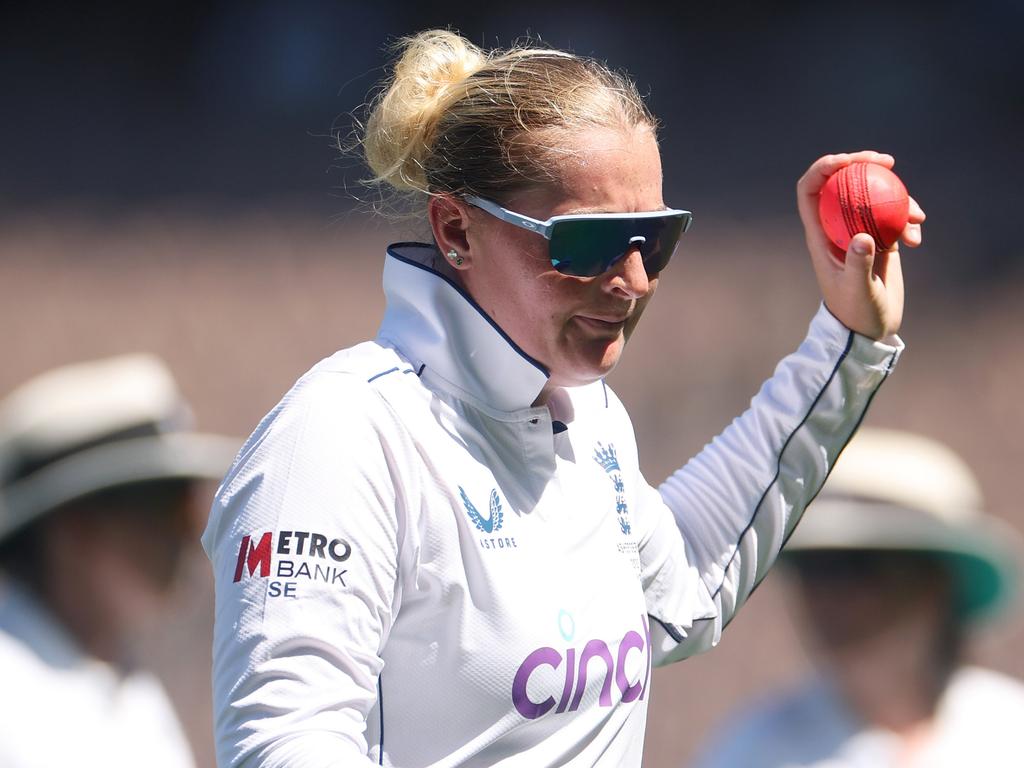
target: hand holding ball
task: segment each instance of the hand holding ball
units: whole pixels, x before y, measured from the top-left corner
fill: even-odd
[[[853,236],[863,231],[874,238],[877,249],[890,249],[898,240],[909,221],[909,198],[906,188],[898,176],[884,166],[868,162],[854,162],[836,171],[821,190],[819,200],[819,217],[826,234],[835,246],[845,253]]]

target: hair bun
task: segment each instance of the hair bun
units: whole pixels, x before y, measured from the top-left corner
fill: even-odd
[[[378,182],[385,182],[399,190],[427,191],[427,182],[423,164],[433,142],[434,128],[449,102],[458,97],[459,91],[456,87],[482,68],[488,61],[485,53],[458,34],[444,30],[428,30],[400,40],[396,46],[400,55],[381,94],[371,108],[363,143],[367,162]]]

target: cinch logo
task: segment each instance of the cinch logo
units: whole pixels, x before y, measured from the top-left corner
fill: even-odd
[[[564,654],[552,647],[541,647],[528,654],[515,673],[512,689],[512,701],[517,711],[526,719],[537,719],[554,709],[555,714],[578,710],[588,686],[588,673],[591,661],[598,659],[604,664],[604,673],[598,703],[602,707],[613,707],[612,688],[613,681],[621,696],[621,702],[628,703],[643,699],[651,672],[651,635],[646,617],[641,616],[643,635],[630,629],[622,638],[614,655],[606,642],[599,639],[589,640],[579,652],[573,647],[565,649]],[[539,701],[529,699],[527,689],[530,678],[539,668],[545,666],[558,670],[564,666],[564,681],[558,702],[553,695]],[[626,669],[630,652],[634,651],[643,655],[646,647],[647,657],[643,667],[646,671],[643,681],[630,682]]]
[[[276,554],[288,556],[293,555],[329,559],[340,564],[351,557],[352,549],[346,540],[339,538],[330,539],[322,534],[303,531],[279,531]],[[258,542],[254,543],[253,535],[244,535],[239,548],[233,582],[240,582],[247,568],[249,576],[255,576],[258,568],[260,579],[271,576],[273,540],[273,533],[268,531],[261,534]],[[278,576],[292,576],[293,563],[283,560],[279,565],[279,572],[286,563],[288,572],[280,572]],[[308,567],[304,564],[299,566],[300,573],[303,568],[308,572]]]

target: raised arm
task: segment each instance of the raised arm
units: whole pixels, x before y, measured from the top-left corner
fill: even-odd
[[[641,552],[657,663],[667,663],[711,647],[718,642],[721,632],[766,574],[808,504],[819,491],[840,452],[855,431],[877,391],[898,360],[903,344],[895,335],[903,316],[903,284],[897,247],[877,253],[869,235],[856,236],[843,260],[837,257],[822,230],[817,215],[817,196],[827,177],[849,162],[870,161],[892,167],[892,157],[871,152],[820,157],[800,180],[796,192],[809,250],[824,301],[800,349],[783,360],[752,402],[750,408],[707,447],[663,483],[656,493],[650,488],[644,507],[651,512]],[[920,244],[923,212],[912,202],[910,222],[902,238],[907,245]]]

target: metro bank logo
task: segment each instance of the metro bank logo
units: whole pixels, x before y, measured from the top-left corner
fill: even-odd
[[[563,653],[553,647],[541,647],[528,654],[519,667],[515,675],[512,688],[512,700],[516,710],[526,719],[536,719],[553,710],[557,714],[578,709],[588,686],[588,674],[592,660],[599,660],[603,666],[597,666],[597,673],[604,672],[598,702],[599,707],[613,707],[612,687],[613,681],[621,696],[621,702],[628,703],[644,698],[651,671],[651,637],[647,618],[641,614],[642,634],[633,630],[625,632],[614,653],[605,640],[593,639],[586,642],[582,649],[571,647],[565,649]],[[527,691],[531,676],[540,668],[546,666],[558,670],[564,668],[564,679],[558,702],[552,694],[539,701],[531,700]],[[631,652],[643,654],[646,648],[643,683],[638,677],[631,683],[626,667]]]
[[[267,531],[260,534],[244,535],[239,547],[233,581],[240,582],[248,571],[248,577],[265,578],[275,576],[288,581],[271,581],[269,593],[271,597],[297,597],[299,581],[316,581],[344,587],[347,570],[339,566],[350,558],[352,551],[350,544],[343,538],[331,538],[319,533],[304,531],[277,531],[277,546],[274,548],[274,532]]]

